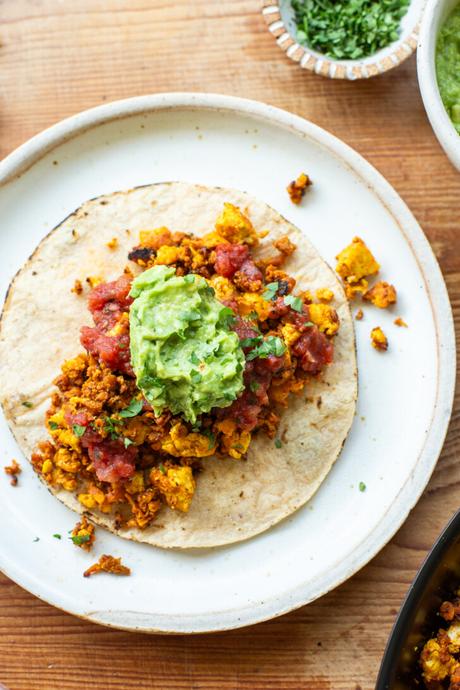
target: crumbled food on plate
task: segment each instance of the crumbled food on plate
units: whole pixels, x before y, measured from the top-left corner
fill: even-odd
[[[113,250],[117,248],[118,246],[118,239],[115,237],[114,236],[111,240],[106,243],[106,245],[108,248]]]
[[[388,348],[388,342],[387,338],[384,333],[380,327],[374,327],[371,332],[371,340],[372,346],[376,349],[380,351],[386,351]]]
[[[86,281],[91,288],[94,288],[98,285],[103,282],[103,281],[102,277],[98,276],[86,276]]]
[[[403,327],[408,328],[408,324],[401,318],[403,317],[398,317],[394,320],[394,324],[399,327]]]
[[[363,300],[371,302],[375,306],[383,309],[388,307],[391,305],[396,303],[397,299],[397,294],[394,286],[384,281],[379,281],[363,295]]]
[[[334,297],[334,292],[331,290],[327,288],[321,288],[317,290],[316,291],[316,298],[323,301],[330,302]]]
[[[110,555],[102,555],[99,559],[99,561],[88,568],[83,574],[84,577],[89,577],[95,574],[104,572],[110,574],[127,576],[131,574],[130,568],[122,565],[121,558],[116,558]]]
[[[305,173],[301,173],[295,180],[291,181],[287,188],[288,193],[292,202],[296,205],[300,203],[302,199],[305,194],[307,188],[313,184],[309,176]]]
[[[459,690],[460,686],[460,599],[455,597],[452,601],[446,601],[440,606],[439,616],[451,625],[447,627],[442,627],[438,630],[437,635],[426,642],[421,652],[419,661],[422,671],[422,676],[427,690],[446,688],[450,690]]]
[[[336,271],[347,285],[353,286],[360,291],[366,291],[362,289],[367,287],[366,278],[379,272],[380,266],[363,240],[358,237],[354,237],[351,244],[341,251],[336,257],[337,261]]]
[[[71,533],[70,539],[72,540],[73,544],[81,548],[86,551],[90,551],[95,541],[95,526],[87,520],[86,516],[83,516],[82,520],[76,524]]]
[[[80,280],[78,279],[76,279],[72,288],[71,291],[77,295],[78,295],[82,294],[83,290],[83,286]]]
[[[244,460],[254,434],[259,433],[275,440],[283,408],[333,361],[334,339],[340,327],[339,316],[328,302],[333,291],[319,288],[316,303],[309,291],[296,292],[296,280],[283,269],[296,247],[287,235],[272,242],[277,254],[259,259],[252,252],[263,234],[257,232],[245,212],[227,202],[212,229],[202,237],[162,227],[141,231],[139,243],[128,255],[140,271],[135,279],[130,269],[110,283],[96,277],[86,279],[94,286],[87,300],[94,325],[82,327],[80,341],[85,351],[62,364],[45,422],[51,440],[41,442],[32,457],[33,467],[50,486],[74,493],[84,508],[116,516],[117,528],[145,528],[152,524],[161,510],[189,511],[204,459],[212,456]],[[79,541],[92,526],[82,522],[71,538]],[[79,546],[86,546],[93,540],[84,538]]]
[[[355,315],[355,320],[357,320],[359,321],[363,319],[364,314],[362,309],[358,309]]]
[[[13,486],[16,486],[18,482],[18,477],[16,476],[22,472],[21,468],[18,462],[13,458],[10,465],[4,467],[4,470],[7,475],[11,476],[10,484]]]

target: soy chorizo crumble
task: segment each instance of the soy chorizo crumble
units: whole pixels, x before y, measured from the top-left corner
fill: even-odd
[[[296,179],[290,182],[287,188],[288,193],[291,200],[294,204],[298,205],[301,201],[306,192],[307,188],[313,184],[309,176],[305,173],[301,173]]]
[[[123,565],[120,558],[116,558],[110,555],[102,555],[99,559],[99,561],[90,566],[83,574],[84,577],[89,577],[95,574],[103,572],[116,575],[127,576],[131,574],[131,571],[129,567]]]
[[[133,299],[129,296],[133,276],[129,268],[116,280],[104,282],[98,277],[86,278],[93,288],[87,299],[94,326],[82,326],[80,338],[84,351],[63,363],[46,417],[46,426],[51,440],[40,442],[32,458],[33,467],[49,485],[75,493],[83,509],[113,514],[118,528],[147,528],[162,509],[188,512],[199,479],[200,459],[210,456],[244,459],[253,435],[260,432],[275,440],[282,409],[288,406],[289,396],[299,394],[311,378],[319,375],[333,360],[333,339],[339,328],[339,319],[334,307],[323,302],[315,303],[310,292],[295,293],[296,280],[283,270],[283,264],[297,249],[287,236],[274,241],[274,256],[258,260],[251,253],[261,239],[248,217],[236,206],[226,203],[212,231],[202,237],[171,231],[165,227],[141,232],[139,244],[129,253],[129,259],[143,270],[160,265],[173,266],[178,276],[197,274],[205,278],[216,299],[228,308],[230,326],[238,336],[245,356],[244,391],[228,407],[216,408],[200,416],[194,426],[168,411],[157,417],[137,386],[130,360],[129,310]],[[92,543],[91,527],[82,521],[73,537],[88,531]],[[331,291],[323,290],[319,296],[329,302]]]
[[[16,476],[22,472],[21,468],[18,462],[13,458],[10,465],[4,467],[4,470],[7,475],[11,476],[10,484],[15,487],[18,483],[18,476]]]

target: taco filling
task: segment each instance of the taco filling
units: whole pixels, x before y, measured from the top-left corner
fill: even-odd
[[[40,442],[32,458],[33,466],[50,486],[74,493],[83,508],[113,515],[116,527],[145,529],[154,522],[160,510],[188,512],[200,477],[201,459],[212,456],[226,462],[243,461],[253,440],[261,434],[273,440],[273,452],[283,444],[277,435],[282,410],[333,362],[333,340],[339,329],[339,317],[330,303],[332,292],[321,302],[304,289],[296,291],[296,280],[283,270],[283,264],[297,249],[287,236],[278,238],[269,252],[254,254],[264,244],[247,216],[236,206],[227,202],[213,229],[200,237],[163,228],[141,232],[139,244],[128,254],[131,264],[117,280],[97,283],[87,298],[93,326],[81,326],[80,341],[84,351],[63,363],[45,420],[51,440]]]

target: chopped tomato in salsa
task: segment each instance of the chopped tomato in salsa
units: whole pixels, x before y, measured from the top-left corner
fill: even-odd
[[[135,461],[138,452],[136,446],[131,445],[126,449],[120,440],[105,440],[96,432],[89,428],[85,432],[81,439],[82,446],[87,449],[88,453],[93,465],[97,478],[101,481],[114,483],[132,477],[135,471]]]

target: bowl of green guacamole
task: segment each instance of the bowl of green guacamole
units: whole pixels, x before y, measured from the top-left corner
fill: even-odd
[[[460,0],[429,0],[422,21],[417,58],[418,79],[425,108],[433,130],[439,142],[455,167],[460,170]]]

